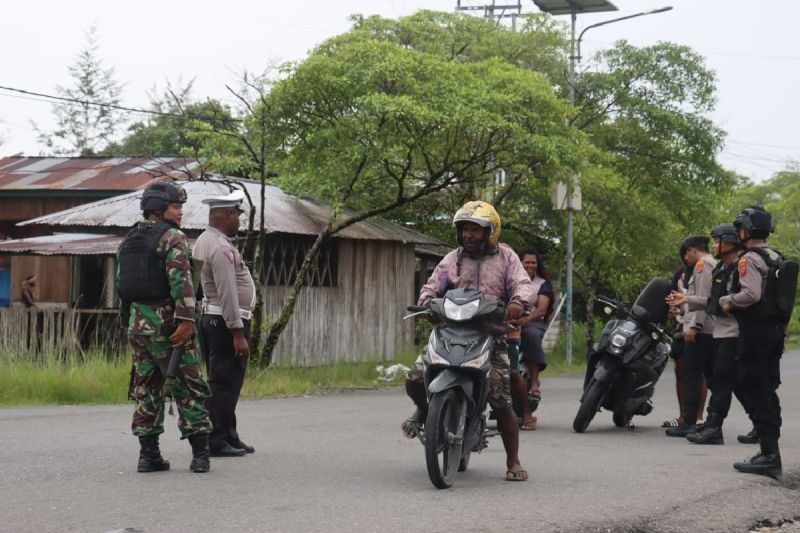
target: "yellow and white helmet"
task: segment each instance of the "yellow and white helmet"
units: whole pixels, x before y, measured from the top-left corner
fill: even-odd
[[[483,201],[470,201],[463,205],[455,214],[453,219],[453,223],[457,230],[457,237],[459,244],[463,246],[460,224],[466,222],[471,222],[477,224],[482,227],[488,229],[488,245],[493,248],[497,246],[501,231],[501,219],[494,207],[490,203]]]

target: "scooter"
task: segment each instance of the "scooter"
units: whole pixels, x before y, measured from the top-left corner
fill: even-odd
[[[503,332],[504,303],[495,301],[486,301],[482,293],[476,290],[459,288],[447,291],[443,298],[432,299],[427,306],[409,306],[408,310],[414,313],[405,317],[428,315],[438,325],[431,333],[423,358],[425,370],[424,377],[429,403],[427,418],[420,439],[424,444],[428,475],[433,485],[442,490],[452,486],[456,473],[467,470],[472,452],[479,452],[488,445],[487,433],[489,377],[491,370],[491,355],[494,345],[493,336]]]
[[[671,348],[671,338],[665,327],[668,315],[668,307],[665,300],[670,291],[670,281],[663,278],[654,278],[642,291],[630,310],[622,302],[602,296],[597,300],[604,305],[604,314],[617,316],[606,324],[598,342],[588,358],[586,375],[578,412],[573,423],[574,431],[581,433],[585,431],[601,407],[613,412],[613,423],[618,427],[628,427],[634,415],[648,415],[653,409],[652,398],[656,384],[666,365]]]

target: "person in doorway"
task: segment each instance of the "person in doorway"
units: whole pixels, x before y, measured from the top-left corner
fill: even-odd
[[[36,303],[35,293],[36,279],[35,275],[31,275],[26,277],[22,284],[21,299],[24,306],[29,309],[33,308],[38,310],[38,306]]]

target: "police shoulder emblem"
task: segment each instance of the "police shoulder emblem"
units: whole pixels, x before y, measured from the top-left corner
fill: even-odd
[[[704,269],[704,266],[705,264],[703,260],[700,260],[697,262],[696,269],[698,273],[702,273]]]
[[[739,276],[742,277],[746,275],[747,271],[747,259],[743,257],[739,259],[738,264],[738,268]]]
[[[233,249],[229,248],[226,248],[223,253],[228,258],[231,263],[235,263],[235,255]]]

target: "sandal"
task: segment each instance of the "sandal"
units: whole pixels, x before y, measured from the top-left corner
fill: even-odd
[[[528,481],[528,475],[527,471],[522,468],[521,465],[517,465],[506,471],[506,481]]]
[[[530,422],[521,424],[520,426],[520,430],[525,431],[532,431],[536,430],[538,421],[537,417],[533,417],[532,416]]]
[[[424,431],[424,424],[416,421],[412,418],[410,418],[401,423],[401,428],[404,434],[407,438],[412,439],[418,437],[422,438]]]
[[[532,413],[536,411],[541,400],[541,394],[538,392],[533,392],[528,394],[528,403]]]
[[[666,420],[662,423],[661,427],[664,428],[671,428],[678,427],[680,423],[678,419],[676,418],[671,418],[673,419]]]

